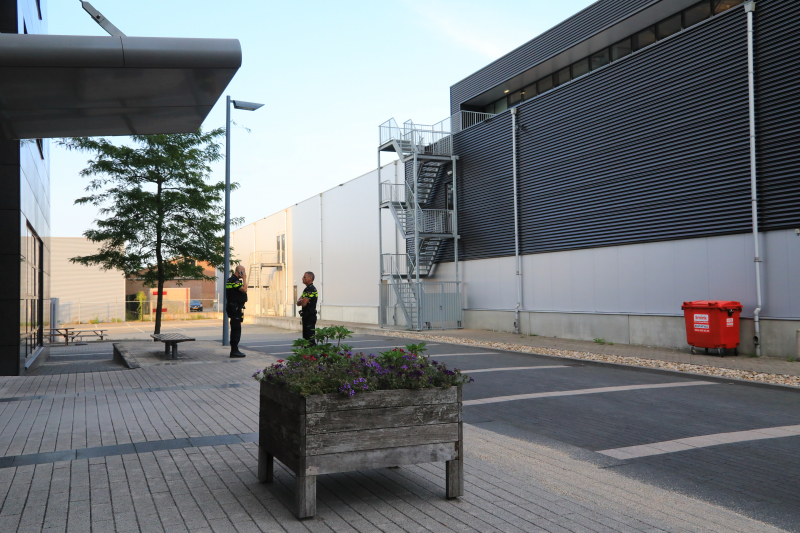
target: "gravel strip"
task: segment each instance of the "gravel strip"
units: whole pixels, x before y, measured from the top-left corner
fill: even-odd
[[[385,331],[370,333],[390,337],[409,338],[450,343],[485,348],[493,348],[519,352],[554,356],[575,359],[598,361],[642,367],[664,369],[697,374],[754,381],[767,383],[800,387],[800,377],[788,375],[722,368],[713,366],[682,363],[632,357],[538,347],[508,343],[480,341],[469,339],[418,333]]]

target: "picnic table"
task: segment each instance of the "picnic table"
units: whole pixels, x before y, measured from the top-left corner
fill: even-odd
[[[69,345],[69,338],[71,331],[75,329],[74,327],[61,327],[59,328],[50,328],[49,331],[50,342],[53,343],[53,338],[58,336],[60,337],[64,337],[65,345]]]
[[[70,334],[71,339],[75,342],[76,338],[83,341],[83,337],[98,337],[102,341],[106,335],[108,337],[107,329],[92,329],[88,330],[84,330],[72,331]]]
[[[83,337],[97,337],[102,341],[108,334],[106,329],[75,330],[75,327],[61,327],[57,328],[50,328],[48,335],[52,344],[53,340],[53,337],[64,337],[65,345],[69,345],[70,340],[83,340]]]
[[[177,346],[179,342],[195,341],[195,339],[179,333],[169,333],[165,334],[151,334],[150,337],[154,339],[155,342],[163,342],[165,345],[165,354],[168,359],[178,359],[178,353]]]

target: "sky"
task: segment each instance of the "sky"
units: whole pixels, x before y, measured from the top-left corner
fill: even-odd
[[[244,217],[246,225],[372,170],[377,166],[378,125],[393,117],[400,123],[411,118],[415,123],[433,124],[449,116],[449,87],[594,2],[590,0],[508,0],[504,2],[435,0],[278,2],[273,0],[135,0],[91,0],[92,5],[128,36],[238,38],[243,50],[243,65],[203,124],[204,130],[225,126],[225,96],[265,104],[258,112],[232,111],[232,118],[238,125],[231,128],[231,176],[241,187],[232,193],[232,217]],[[79,175],[90,156],[51,146],[51,235],[80,237],[98,216],[93,206],[73,206],[89,180]],[[47,0],[49,33],[67,35],[107,35],[83,10],[79,0]],[[213,166],[212,181],[224,181],[224,161]]]

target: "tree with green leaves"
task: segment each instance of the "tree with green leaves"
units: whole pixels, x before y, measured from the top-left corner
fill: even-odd
[[[98,208],[100,216],[95,222],[96,228],[83,232],[86,238],[101,245],[97,254],[70,258],[70,262],[121,270],[128,279],[133,276],[142,277],[146,287],[157,288],[155,334],[160,333],[164,283],[169,280],[182,279],[216,280],[205,274],[197,261],[203,261],[218,269],[224,262],[224,182],[210,183],[211,164],[223,158],[218,140],[226,132],[221,128],[205,132],[199,129],[196,133],[131,136],[131,145],[114,143],[102,138],[75,138],[62,140],[60,144],[68,149],[91,153],[93,157],[80,175],[92,179],[86,189],[87,195],[76,200],[77,205],[92,204]]]

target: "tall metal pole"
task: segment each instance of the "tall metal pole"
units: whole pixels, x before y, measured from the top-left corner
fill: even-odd
[[[516,130],[516,116],[518,108],[511,108],[512,126],[512,170],[514,213],[515,256],[516,264],[516,277],[517,303],[515,309],[515,331],[518,335],[521,331],[520,322],[520,310],[522,302],[521,275],[521,263],[519,251],[518,203],[517,180]]]
[[[225,226],[224,249],[223,282],[223,319],[222,346],[229,346],[229,338],[226,289],[224,287],[230,275],[230,147],[231,99],[229,95],[226,98],[226,141],[225,206]]]
[[[377,158],[377,179],[379,198],[378,214],[379,251],[379,327],[384,327],[383,308],[384,308],[383,295],[383,273],[382,250],[382,215],[383,211],[382,204],[381,175],[381,160],[380,149],[378,149]]]
[[[452,171],[453,177],[452,177],[453,211],[453,223],[454,245],[455,271],[455,279],[457,291],[458,292],[459,273],[459,256],[458,254],[459,250],[458,245],[459,237],[458,233],[457,210],[457,191],[456,164],[458,157],[454,155],[452,158]]]
[[[416,290],[416,298],[417,314],[416,312],[417,323],[413,327],[419,331],[421,325],[420,314],[421,309],[420,302],[421,297],[420,282],[420,257],[419,250],[420,246],[419,231],[420,214],[418,211],[418,165],[416,147],[414,147],[413,164],[414,206],[414,221],[415,243],[415,268]],[[413,140],[416,144],[416,139]]]
[[[760,323],[759,316],[763,306],[761,280],[761,259],[759,249],[758,211],[757,188],[756,159],[755,89],[754,84],[754,73],[753,16],[756,3],[748,0],[744,5],[747,16],[748,77],[749,110],[750,146],[751,180],[751,203],[752,229],[754,240],[754,255],[756,282],[756,288],[757,306],[754,311],[754,342],[757,356],[761,355]]]

